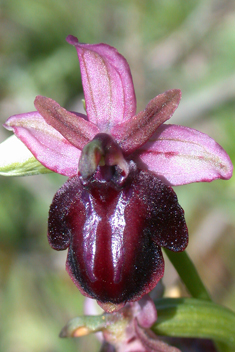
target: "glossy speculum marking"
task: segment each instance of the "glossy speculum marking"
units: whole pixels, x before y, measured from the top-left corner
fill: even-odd
[[[48,238],[52,247],[58,250],[62,250],[68,247],[67,269],[75,283],[84,294],[97,300],[101,303],[120,304],[130,300],[136,300],[153,288],[164,274],[164,263],[160,246],[166,247],[174,251],[184,250],[187,245],[188,237],[184,216],[184,212],[178,203],[176,195],[170,186],[166,185],[150,172],[138,170],[134,163],[130,162],[130,173],[121,186],[117,181],[118,176],[114,173],[113,179],[107,182],[100,177],[102,167],[98,167],[96,172],[85,184],[80,176],[74,176],[65,183],[55,196],[50,209]]]

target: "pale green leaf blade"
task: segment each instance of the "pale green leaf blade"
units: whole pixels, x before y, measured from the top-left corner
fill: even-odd
[[[212,339],[226,344],[235,350],[235,313],[228,309],[212,302],[189,298],[179,298],[177,299],[165,298],[156,301],[155,303],[158,314],[157,322],[152,326],[152,330],[157,334],[178,337],[203,338]]]
[[[0,144],[0,175],[5,176],[26,176],[40,174],[48,173],[53,172],[46,168],[38,161],[24,144],[14,135],[13,135]]]

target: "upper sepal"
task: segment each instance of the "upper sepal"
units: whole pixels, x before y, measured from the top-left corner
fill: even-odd
[[[216,179],[227,179],[231,178],[233,171],[233,166],[228,155],[222,147],[207,135],[196,130],[187,127],[174,125],[161,125],[154,135],[150,138],[148,142],[141,147],[131,156],[140,168],[148,169],[155,172],[158,177],[162,179],[165,183],[175,186],[196,182],[209,182]]]
[[[67,37],[67,42],[75,46],[77,51],[80,64],[81,74],[86,105],[86,109],[89,120],[98,126],[102,132],[108,132],[115,125],[132,117],[136,111],[136,101],[132,78],[129,66],[125,58],[114,48],[106,44],[87,44],[79,43],[77,38],[71,35]]]

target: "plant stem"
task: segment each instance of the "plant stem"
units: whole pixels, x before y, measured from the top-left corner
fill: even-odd
[[[211,301],[211,299],[193,263],[188,255],[186,251],[178,253],[176,253],[166,249],[164,249],[165,252],[181,278],[192,297],[205,300]]]
[[[177,271],[179,275],[192,297],[202,300],[212,302],[211,298],[198,273],[193,263],[188,255],[186,251],[178,253],[176,253],[166,249],[164,250],[168,257],[171,262]],[[215,341],[215,344],[219,352],[233,352],[230,348],[226,343],[219,341]]]

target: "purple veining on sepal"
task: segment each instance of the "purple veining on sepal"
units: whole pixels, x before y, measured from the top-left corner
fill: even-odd
[[[158,129],[145,145],[141,146],[132,157],[140,168],[151,170],[166,183],[175,186],[195,182],[209,182],[216,179],[230,179],[232,176],[233,166],[228,155],[222,147],[211,138],[205,134],[193,129],[187,127],[174,125],[161,125]]]

